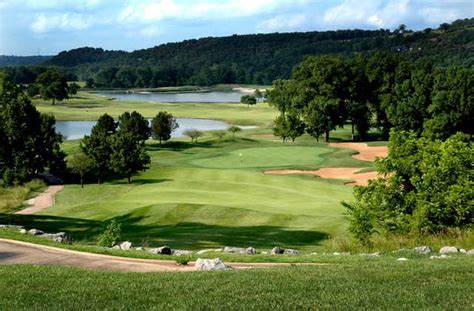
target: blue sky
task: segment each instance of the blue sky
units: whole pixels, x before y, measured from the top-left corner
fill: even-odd
[[[60,51],[85,46],[102,47],[106,49],[132,50],[150,47],[163,43],[180,41],[184,39],[237,34],[339,29],[354,28],[372,29],[385,28],[392,29],[403,23],[412,29],[422,29],[428,27],[436,27],[441,23],[474,16],[474,0],[218,0],[42,0],[0,0],[0,54],[17,55],[55,54]]]

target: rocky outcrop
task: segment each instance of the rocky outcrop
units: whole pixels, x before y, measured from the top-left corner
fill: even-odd
[[[223,271],[230,270],[230,267],[226,266],[222,261],[220,258],[210,259],[202,259],[200,258],[196,260],[195,265],[196,270],[201,271],[216,271],[218,270]]]
[[[162,247],[151,249],[147,252],[149,252],[153,254],[172,255],[172,249],[167,246],[162,246]]]
[[[459,252],[457,248],[453,246],[446,246],[442,247],[439,251],[440,255],[441,254],[458,253]]]

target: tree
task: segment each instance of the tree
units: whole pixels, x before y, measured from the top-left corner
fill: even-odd
[[[189,130],[185,130],[183,134],[191,138],[192,142],[197,143],[198,139],[199,138],[204,135],[203,134],[201,131],[194,129],[187,129]]]
[[[76,95],[80,88],[80,85],[75,82],[72,82],[69,86],[69,94],[74,95]]]
[[[87,155],[82,152],[80,152],[74,154],[69,157],[67,161],[68,165],[74,173],[79,175],[80,176],[80,180],[81,188],[83,188],[84,184],[84,178],[85,174],[89,172],[93,164],[91,160]]]
[[[457,132],[461,131],[472,136],[474,132],[474,71],[469,69],[458,67],[453,67],[448,69],[438,69],[435,73],[434,83],[432,93],[432,101],[428,108],[431,119],[426,122],[426,132],[432,136],[444,139]]]
[[[220,141],[225,137],[226,133],[225,131],[214,131],[213,134],[216,138]]]
[[[291,109],[297,105],[293,104],[298,97],[298,89],[296,85],[296,81],[292,80],[277,80],[273,82],[273,86],[267,93],[267,98],[270,105],[276,108],[283,114],[284,114]],[[297,109],[302,107],[296,107]]]
[[[86,87],[89,88],[94,88],[95,84],[95,82],[93,78],[90,78],[86,79]]]
[[[257,101],[258,102],[263,101],[263,100],[265,96],[263,92],[258,88],[256,88],[253,94],[253,97],[255,97]]]
[[[161,111],[154,117],[151,123],[152,136],[155,140],[159,140],[160,146],[162,143],[162,141],[168,141],[171,137],[172,133],[179,127],[179,125],[176,120],[172,114],[165,111]]]
[[[308,106],[306,109],[304,118],[307,132],[318,140],[323,133],[325,142],[329,142],[330,136],[330,131],[335,129],[337,125],[341,125],[343,121],[340,111],[341,103],[337,99],[315,98]]]
[[[275,119],[273,131],[275,136],[283,138],[282,139],[284,143],[288,137],[294,142],[296,138],[303,134],[305,129],[305,125],[297,115],[293,113],[290,113],[285,115],[281,114]]]
[[[257,102],[257,100],[255,96],[249,95],[245,95],[241,97],[241,103],[248,105],[250,108],[250,105],[255,105]]]
[[[55,69],[49,69],[37,76],[36,82],[39,86],[40,89],[39,92],[43,99],[48,100],[52,100],[52,104],[54,105],[56,100],[61,101],[68,98],[68,86],[66,76],[61,72]]]
[[[440,232],[449,228],[467,228],[473,225],[474,207],[471,200],[474,196],[474,172],[473,168],[474,158],[471,141],[460,133],[453,136],[444,141],[434,140],[424,137],[418,138],[417,132],[397,131],[391,130],[388,157],[376,162],[377,170],[382,177],[369,182],[368,187],[356,187],[354,191],[355,197],[355,202],[343,204],[348,208],[350,216],[350,231],[360,240],[368,242],[372,234],[377,233],[382,235],[414,233],[420,234]]]
[[[116,134],[113,135],[111,139],[111,146],[110,167],[114,172],[127,178],[129,185],[131,182],[131,177],[136,173],[147,168],[150,163],[150,158],[146,152],[144,142],[137,141],[137,136],[130,132],[119,129]]]
[[[137,142],[143,142],[147,140],[151,135],[151,131],[148,120],[145,119],[139,112],[133,111],[132,113],[126,112],[119,116],[118,128],[120,132],[125,132],[129,133],[134,137]]]
[[[5,184],[9,185],[15,182],[22,183],[27,181],[37,174],[47,171],[54,173],[59,172],[64,165],[64,155],[59,148],[63,138],[54,131],[55,120],[53,116],[40,114],[32,104],[26,94],[5,75],[0,74],[0,175],[3,177]]]
[[[97,175],[99,185],[103,179],[110,171],[110,166],[109,164],[112,151],[111,146],[111,137],[115,134],[117,125],[112,117],[104,113],[99,119],[96,124],[92,129],[90,136],[85,136],[81,142],[81,149],[92,161],[93,168]]]
[[[240,127],[236,126],[231,126],[226,130],[231,133],[232,133],[233,138],[235,138],[235,134],[242,131],[242,129]]]

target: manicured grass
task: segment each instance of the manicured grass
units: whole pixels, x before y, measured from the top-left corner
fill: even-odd
[[[252,107],[236,103],[158,103],[110,100],[104,97],[84,92],[79,92],[79,94],[71,99],[56,103],[54,106],[49,102],[38,99],[34,100],[35,105],[41,112],[54,114],[57,120],[96,120],[101,115],[105,113],[115,117],[126,111],[137,111],[148,118],[152,118],[160,111],[167,111],[171,113],[176,117],[199,118],[222,120],[227,121],[233,124],[244,125],[260,125],[269,126],[276,116],[277,112],[274,108],[270,107],[265,103],[260,103]]]
[[[448,309],[471,310],[474,303],[472,292],[474,284],[474,267],[471,257],[458,257],[442,260],[421,259],[398,262],[391,258],[375,261],[363,259],[348,263],[339,263],[314,267],[295,267],[222,272],[154,273],[146,274],[87,271],[73,268],[44,266],[0,266],[0,310],[44,309],[48,310],[147,309],[178,309],[182,310],[213,309],[239,310],[244,309],[272,310],[305,309],[385,309],[395,310],[406,309]]]

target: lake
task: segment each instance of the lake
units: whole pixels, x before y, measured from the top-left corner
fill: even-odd
[[[171,93],[149,92],[142,92],[104,91],[97,94],[114,98],[119,101],[136,101],[153,102],[176,103],[186,102],[195,103],[199,102],[204,103],[239,103],[241,98],[245,93],[237,91],[220,92],[216,91],[210,92],[193,92]]]
[[[183,133],[185,130],[192,129],[196,129],[201,131],[220,130],[225,130],[230,126],[226,123],[221,121],[204,119],[177,118],[177,120],[179,127],[172,135],[173,138],[185,137]],[[74,140],[83,138],[85,135],[89,135],[93,126],[95,125],[96,121],[56,121],[56,131],[64,136],[66,140]],[[251,128],[249,127],[242,127],[245,128]]]

